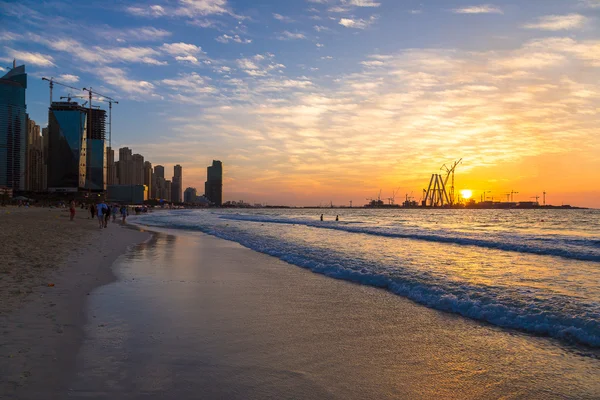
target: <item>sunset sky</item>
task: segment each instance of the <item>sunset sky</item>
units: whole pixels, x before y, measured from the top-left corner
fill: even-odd
[[[40,77],[52,77],[76,87],[91,87],[120,101],[113,109],[113,148],[128,146],[154,164],[165,164],[169,177],[178,162],[184,169],[183,185],[203,190],[207,167],[215,158],[224,162],[224,199],[294,205],[363,203],[382,189],[384,199],[399,187],[397,202],[412,192],[418,201],[432,173],[439,173],[441,165],[464,158],[456,173],[456,190],[471,189],[477,200],[484,189],[497,199],[506,199],[505,193],[516,190],[515,200],[529,201],[546,190],[548,203],[600,207],[600,0],[514,0],[485,3],[457,0],[255,0],[85,1],[0,1],[0,64],[5,70],[15,57],[29,72],[28,112],[42,126],[47,125],[48,85]],[[68,92],[57,88],[54,100]]]

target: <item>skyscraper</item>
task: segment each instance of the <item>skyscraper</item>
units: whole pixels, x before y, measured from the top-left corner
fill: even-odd
[[[119,148],[119,158],[117,170],[118,178],[120,185],[130,185],[134,184],[133,175],[133,167],[132,150],[127,147]]]
[[[132,154],[133,168],[133,185],[144,185],[144,157],[139,154]]]
[[[26,185],[25,189],[28,191],[40,192],[45,190],[44,165],[43,138],[40,134],[40,126],[35,123],[35,121],[27,119],[27,152],[26,175]]]
[[[174,166],[174,175],[172,179],[172,190],[171,201],[178,203],[182,202],[182,168],[180,164]]]
[[[156,186],[154,189],[154,198],[161,199],[166,199],[165,190],[164,167],[165,166],[159,165],[154,166],[154,178],[156,182]]]
[[[48,191],[75,191],[79,188],[84,188],[86,184],[86,140],[87,130],[86,126],[87,110],[83,108],[76,102],[53,102],[49,110],[48,129]]]
[[[26,150],[26,136],[27,132],[26,111],[26,99],[27,77],[24,65],[17,67],[13,60],[13,68],[0,79],[0,187],[6,187],[16,190],[25,190]]]
[[[217,160],[213,160],[212,166],[207,167],[207,180],[205,184],[205,195],[214,205],[218,206],[222,206],[222,190],[223,186],[222,182],[223,178],[223,173],[222,162]]]
[[[107,171],[107,175],[106,179],[107,185],[114,185],[118,184],[117,171],[117,163],[115,163],[114,158],[115,152],[111,147],[107,147],[106,149],[107,157],[106,155]]]
[[[153,198],[152,194],[151,196],[152,190],[153,173],[152,164],[148,161],[147,160],[144,164],[143,171],[143,180],[144,180],[143,184],[147,186],[147,189],[149,198]]]
[[[164,196],[162,198],[167,201],[170,202],[172,201],[171,197],[172,189],[172,182],[169,180],[165,180]]]
[[[105,141],[105,129],[106,111],[101,109],[87,108],[87,126],[86,149],[87,158],[86,159],[86,181],[85,188],[91,190],[105,190],[107,181],[107,161]]]

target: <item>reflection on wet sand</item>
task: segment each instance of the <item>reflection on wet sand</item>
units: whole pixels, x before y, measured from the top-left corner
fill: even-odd
[[[426,308],[379,289],[330,279],[251,251],[233,243],[202,235],[178,236],[158,233],[151,241],[139,245],[114,265],[121,280],[92,293],[89,311],[90,322],[86,328],[88,337],[78,357],[78,374],[71,386],[70,398],[163,398],[192,399],[231,398],[236,399],[293,398],[297,399],[472,398],[536,398],[593,397],[600,392],[600,365],[594,357],[583,357],[549,339],[511,332]]]

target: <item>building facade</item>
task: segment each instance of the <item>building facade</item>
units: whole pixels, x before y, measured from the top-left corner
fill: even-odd
[[[86,126],[87,116],[87,111],[76,102],[53,102],[49,111],[48,126],[48,190],[54,192],[65,192],[76,191],[80,188],[84,188],[86,184],[86,163],[87,159],[86,148],[86,140],[87,130]]]
[[[86,182],[84,188],[89,190],[98,191],[103,191],[106,189],[107,177],[107,158],[105,140],[105,131],[106,111],[101,109],[87,108],[87,124],[86,147]]]
[[[172,193],[171,198],[173,202],[178,203],[182,203],[182,168],[179,164],[174,166],[174,174],[172,180]]]
[[[41,192],[46,190],[46,178],[44,175],[45,167],[43,143],[43,139],[40,133],[40,126],[35,123],[35,121],[27,119],[27,146],[26,179],[26,185],[25,190],[33,192]]]
[[[133,185],[144,185],[144,157],[140,154],[133,154],[132,158],[133,164]]]
[[[117,164],[117,170],[118,180],[120,185],[129,185],[133,184],[133,167],[132,150],[127,147],[119,148],[119,160]]]
[[[148,197],[151,198],[152,188],[153,174],[154,176],[152,165],[149,161],[145,161],[147,162],[144,162],[143,173],[143,184],[147,187]]]
[[[13,61],[13,68],[0,78],[0,187],[5,187],[16,191],[25,190],[26,182],[26,140],[27,130],[26,99],[27,77],[24,65],[17,67]]]
[[[114,160],[115,152],[111,147],[106,147],[106,154],[107,174],[106,181],[107,185],[118,185],[117,170],[117,164]]]
[[[197,199],[197,192],[196,188],[188,187],[184,192],[184,197],[183,201],[186,203],[196,203]]]
[[[167,201],[170,202],[172,201],[171,195],[172,191],[172,182],[169,180],[165,180],[164,186],[164,195],[162,198]]]
[[[221,206],[223,202],[222,190],[223,188],[223,169],[222,162],[214,159],[212,165],[207,168],[207,180],[205,183],[205,197],[209,199],[213,205],[217,206]]]
[[[154,191],[153,189],[154,194],[153,198],[158,199],[165,199],[166,201],[165,190],[164,167],[165,166],[159,165],[154,166],[154,176],[155,186]]]

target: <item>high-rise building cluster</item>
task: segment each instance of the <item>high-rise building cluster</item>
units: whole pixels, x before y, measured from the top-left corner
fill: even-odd
[[[182,203],[182,194],[181,185],[183,173],[181,165],[175,165],[172,180],[165,180],[165,168],[161,165],[157,165],[153,167],[151,162],[145,160],[143,155],[139,154],[134,154],[130,148],[126,147],[118,149],[118,161],[114,161],[114,150],[109,147],[107,148],[108,172],[108,185],[145,185],[147,189],[147,199],[161,199],[169,202]]]
[[[197,202],[199,198],[195,189],[189,188],[183,198],[183,170],[181,165],[174,165],[172,179],[165,179],[165,166],[159,165],[154,166],[140,154],[136,154],[128,147],[118,148],[118,160],[113,148],[106,146],[106,111],[99,108],[85,107],[68,97],[66,101],[52,101],[48,111],[48,126],[42,129],[27,114],[26,100],[27,76],[24,65],[18,66],[13,61],[13,68],[0,78],[0,191],[24,192],[105,192],[109,186],[144,186],[145,199],[161,199],[172,203]],[[203,201],[218,206],[222,204],[223,170],[221,161],[214,161],[208,168]]]

